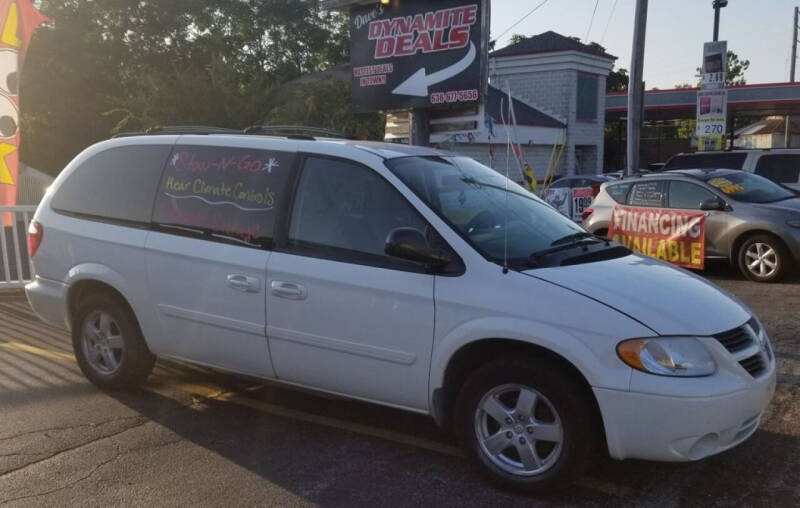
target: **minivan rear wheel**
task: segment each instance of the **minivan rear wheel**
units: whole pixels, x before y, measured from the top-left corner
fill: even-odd
[[[745,277],[756,282],[775,282],[782,278],[787,270],[790,257],[786,248],[778,239],[770,235],[761,234],[752,236],[744,241],[740,247],[738,255],[738,263],[740,270]]]
[[[530,492],[545,492],[567,484],[585,469],[597,448],[597,432],[593,405],[579,385],[571,377],[557,374],[552,368],[553,364],[534,357],[498,359],[471,373],[460,392],[455,407],[455,429],[460,441],[482,471],[503,487]]]
[[[79,367],[87,378],[94,384],[102,388],[115,389],[136,387],[147,378],[152,370],[156,358],[147,348],[137,322],[130,308],[115,295],[103,293],[89,296],[79,303],[73,318],[72,335],[73,348]]]

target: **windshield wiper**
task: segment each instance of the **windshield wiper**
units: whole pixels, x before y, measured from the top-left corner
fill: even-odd
[[[582,247],[584,251],[588,250],[587,241],[591,240],[594,243],[603,242],[604,240],[588,232],[578,232],[558,239],[551,243],[551,247],[543,250],[537,251],[529,256],[528,265],[534,267],[539,266],[541,259],[546,257],[551,254],[579,247]],[[606,242],[607,246],[610,244]]]
[[[575,243],[581,240],[592,238],[593,239],[598,238],[593,234],[585,231],[582,231],[567,235],[554,241],[549,245],[555,246]]]

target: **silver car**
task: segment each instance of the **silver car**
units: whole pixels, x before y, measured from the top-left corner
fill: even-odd
[[[603,184],[598,195],[583,215],[583,225],[590,233],[606,236],[614,205],[669,208],[684,210],[702,210],[707,213],[705,259],[724,258],[736,265],[747,278],[759,282],[776,282],[790,270],[800,265],[800,195],[795,191],[754,174],[739,170],[721,169],[684,169],[630,178]]]

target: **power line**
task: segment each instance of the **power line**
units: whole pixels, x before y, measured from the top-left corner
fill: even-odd
[[[606,36],[609,26],[614,14],[617,3],[618,0],[615,0],[611,11],[605,28],[600,42],[601,46]]]
[[[592,27],[595,16],[599,2],[599,0],[596,0],[596,2],[594,8],[586,34],[584,40],[587,44],[589,42],[588,39],[591,28]]]
[[[494,39],[497,40],[519,24],[532,14],[538,9],[550,0],[544,0],[529,12],[515,23],[510,26],[504,31]]]

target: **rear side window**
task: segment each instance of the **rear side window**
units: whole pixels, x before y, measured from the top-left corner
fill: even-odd
[[[761,156],[756,164],[755,173],[766,178],[778,183],[793,184],[800,182],[800,155],[790,154],[773,154]]]
[[[73,172],[59,188],[52,200],[52,207],[57,211],[93,217],[145,224],[149,223],[154,200],[160,177],[172,147],[168,145],[137,145],[112,148],[92,156]]]
[[[606,188],[606,192],[610,195],[613,200],[620,204],[627,204],[627,199],[628,193],[633,183],[622,183],[620,184],[608,185]]]
[[[629,200],[631,206],[658,207],[665,207],[666,181],[648,181],[636,183],[633,187]]]
[[[270,247],[273,237],[276,211],[286,198],[286,191],[295,157],[293,153],[233,147],[205,146],[176,146],[171,156],[159,184],[153,218],[155,224],[172,232],[181,232],[211,240],[232,242],[257,247]]]
[[[664,166],[664,170],[683,169],[721,168],[730,169],[741,169],[748,154],[740,152],[729,152],[725,153],[709,153],[685,154],[673,156]]]

